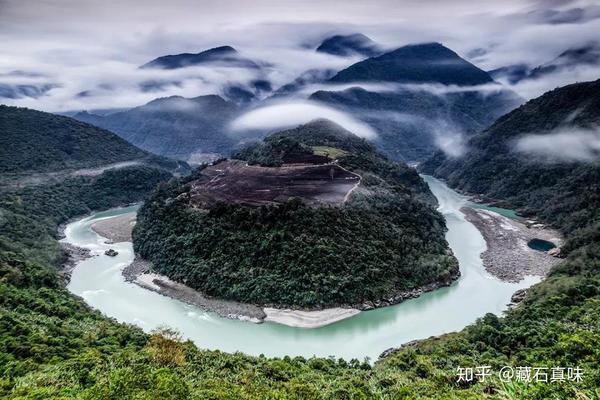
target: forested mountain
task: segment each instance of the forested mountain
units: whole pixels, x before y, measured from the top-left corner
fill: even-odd
[[[248,162],[224,161],[197,171],[190,177],[160,188],[138,213],[138,222],[134,231],[134,245],[136,252],[153,263],[155,270],[212,296],[256,304],[316,308],[338,305],[352,305],[363,308],[397,303],[403,299],[403,292],[424,285],[447,285],[459,275],[456,259],[448,253],[444,219],[431,207],[432,195],[417,173],[404,165],[391,163],[364,140],[330,122],[319,120],[295,129],[271,135],[262,143],[242,151],[236,156]]]
[[[440,153],[422,165],[422,170],[446,179],[450,185],[472,193],[482,194],[493,199],[501,199],[526,213],[533,213],[569,232],[596,222],[600,208],[600,155],[594,144],[598,141],[598,127],[600,123],[600,81],[574,84],[553,90],[529,102],[499,119],[489,128],[471,139],[467,144],[467,152],[463,157],[449,158]]]
[[[343,35],[336,35],[326,38],[316,49],[317,52],[325,53],[344,57],[355,56],[372,57],[382,53],[382,51],[380,46],[368,37],[360,33],[353,33],[355,34]]]
[[[177,96],[153,100],[145,105],[128,110],[102,116],[85,113],[79,113],[73,117],[115,132],[129,142],[145,150],[158,154],[188,161],[192,156],[201,161],[201,155],[214,153],[221,154],[228,154],[237,142],[226,134],[226,125],[234,119],[238,112],[237,106],[216,95],[209,95],[189,99]]]
[[[24,108],[11,107],[0,105],[0,173],[39,173],[92,168],[130,161],[136,161],[163,166],[169,169],[177,169],[178,163],[148,153],[135,147],[113,133],[74,119]]]
[[[498,117],[520,104],[522,99],[512,92],[495,83],[487,73],[459,57],[456,53],[437,43],[429,43],[407,46],[357,63],[334,75],[328,82],[333,83],[355,84],[357,86],[340,90],[321,90],[312,94],[308,99],[320,102],[347,112],[372,126],[378,133],[377,144],[387,155],[396,160],[415,161],[426,159],[450,139],[455,141],[484,129]],[[386,85],[385,89],[377,89],[377,84]],[[486,87],[476,86],[487,83]]]
[[[489,74],[463,59],[451,50],[438,43],[425,43],[405,46],[379,56],[359,62],[341,71],[329,80],[338,83],[376,81],[404,83],[438,83],[448,85],[477,85],[494,82]]]

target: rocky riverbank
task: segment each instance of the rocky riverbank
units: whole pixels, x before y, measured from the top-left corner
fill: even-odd
[[[479,229],[487,244],[487,249],[481,255],[484,266],[489,273],[505,281],[512,282],[518,282],[528,275],[545,277],[552,268],[562,260],[554,255],[560,254],[559,250],[563,242],[560,232],[533,221],[525,223],[506,217],[490,210],[465,207],[460,210],[465,214],[467,220],[472,223]],[[558,248],[547,252],[531,249],[527,243],[533,239],[541,239],[554,243]]]
[[[60,245],[64,255],[64,259],[60,268],[59,273],[62,277],[65,283],[69,283],[71,279],[72,273],[77,264],[82,261],[92,256],[89,249],[78,247],[71,244],[61,242]]]

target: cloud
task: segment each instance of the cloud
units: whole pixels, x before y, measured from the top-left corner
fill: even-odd
[[[224,81],[234,80],[243,83],[255,78],[244,71],[178,70],[173,76],[157,71],[139,71],[136,67],[161,55],[200,51],[222,45],[232,45],[245,56],[265,61],[274,66],[261,71],[275,88],[292,80],[306,70],[313,68],[329,68],[340,70],[356,60],[316,53],[312,51],[322,38],[337,33],[362,32],[388,49],[416,42],[439,41],[486,70],[518,63],[536,66],[552,59],[565,50],[596,38],[600,27],[598,8],[592,0],[579,0],[570,2],[507,0],[499,2],[479,2],[475,8],[470,0],[444,2],[405,0],[400,8],[395,0],[364,1],[348,0],[341,9],[338,1],[328,0],[293,1],[261,0],[250,2],[239,0],[174,0],[167,5],[161,1],[107,0],[103,2],[68,0],[41,1],[0,0],[0,84],[11,84],[6,73],[15,70],[44,74],[43,83],[57,86],[38,99],[28,98],[0,101],[50,111],[61,111],[115,107],[131,107],[146,103],[154,98],[175,95],[193,97],[205,94],[219,94]],[[565,75],[514,88],[527,99],[562,84],[592,78],[593,71],[586,71],[573,75]],[[168,81],[170,79],[179,83],[165,85],[154,92],[145,91],[139,86],[146,80]]]
[[[303,101],[280,103],[256,109],[242,115],[232,122],[231,129],[235,131],[252,130],[258,130],[260,129],[269,130],[292,127],[309,122],[315,119],[324,118],[332,121],[360,137],[372,140],[378,136],[375,132],[369,125],[359,121],[347,114],[326,106],[321,105],[313,102]]]
[[[516,151],[528,155],[534,156],[538,159],[547,162],[585,162],[600,161],[600,128],[592,129],[585,129],[574,127],[572,128],[561,128],[550,133],[542,134],[528,134],[518,140],[515,145]]]
[[[461,133],[457,132],[442,132],[438,130],[434,130],[434,142],[437,147],[444,152],[445,155],[451,158],[456,158],[460,157],[464,155],[466,151],[466,146],[464,137]]]

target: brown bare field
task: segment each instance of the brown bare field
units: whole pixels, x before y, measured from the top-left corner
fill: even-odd
[[[241,161],[228,160],[206,168],[202,172],[204,177],[192,183],[190,194],[192,203],[200,207],[205,208],[220,202],[258,206],[272,204],[283,203],[293,198],[300,198],[307,204],[311,206],[340,204],[347,200],[347,195],[359,184],[361,177],[335,164],[286,164],[281,167],[272,167],[250,166]]]

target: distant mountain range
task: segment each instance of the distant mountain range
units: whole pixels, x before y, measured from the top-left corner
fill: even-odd
[[[489,74],[464,60],[454,52],[437,42],[406,46],[359,62],[339,72],[331,70],[309,70],[290,83],[274,91],[268,99],[282,99],[291,96],[317,101],[350,113],[375,128],[379,134],[378,144],[391,158],[409,161],[422,160],[430,156],[438,147],[440,138],[449,133],[469,135],[483,129],[499,116],[520,104],[522,99],[494,82]],[[203,96],[193,99],[174,97],[156,100],[140,107],[102,116],[85,113],[76,114],[76,118],[113,131],[140,148],[159,154],[184,160],[203,159],[199,154],[229,154],[237,142],[226,134],[226,126],[252,102],[256,105],[255,93],[268,94],[271,88],[269,81],[256,81],[254,87],[230,85],[224,88],[230,101],[217,96]],[[300,92],[315,83],[357,85],[345,90],[325,90],[307,94]],[[359,85],[369,83],[382,85],[384,89],[380,91]],[[347,37],[335,36],[328,41],[346,42]],[[485,88],[471,87],[483,84],[490,86]],[[224,54],[232,54],[231,50],[225,50]],[[202,56],[202,60],[215,58]]]
[[[533,68],[523,63],[506,66],[489,71],[490,74],[496,79],[506,79],[509,83],[514,84],[527,79],[538,79],[557,72],[568,71],[583,66],[600,66],[600,42],[594,42],[583,46],[569,49],[563,52],[554,59],[550,61]]]
[[[102,116],[84,112],[76,114],[74,118],[87,122],[114,132],[131,143],[143,149],[153,153],[187,161],[192,157],[199,161],[203,161],[202,154],[209,158],[215,157],[219,154],[227,154],[236,145],[236,140],[226,135],[226,125],[236,117],[239,111],[237,106],[216,95],[209,95],[189,99],[177,96],[153,100],[145,105],[128,110]]]
[[[316,49],[317,52],[325,53],[345,57],[355,56],[372,57],[376,56],[382,53],[382,48],[376,43],[366,36],[360,33],[353,33],[355,34],[343,35],[336,35],[326,38]]]
[[[154,155],[135,147],[115,134],[80,121],[66,117],[28,109],[0,105],[0,173],[42,173],[69,170],[96,168],[114,164],[134,161],[175,171],[181,165],[177,162]]]

